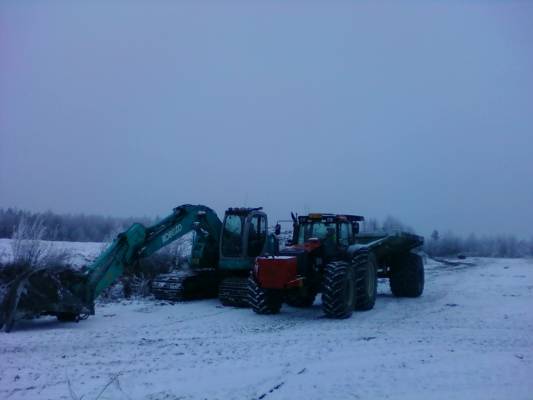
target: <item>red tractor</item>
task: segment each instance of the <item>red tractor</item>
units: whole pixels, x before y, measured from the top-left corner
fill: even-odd
[[[359,223],[365,219],[360,216],[316,213],[297,217],[293,215],[294,227],[292,241],[276,255],[267,255],[257,258],[249,282],[249,303],[257,314],[274,314],[279,312],[283,303],[298,307],[311,307],[317,294],[322,292],[322,307],[326,316],[332,318],[346,318],[351,316],[353,310],[371,310],[374,306],[376,299],[378,277],[389,277],[391,290],[395,296],[417,297],[422,294],[424,287],[424,269],[422,257],[412,251],[423,244],[423,238],[406,232],[390,233],[359,233]]]

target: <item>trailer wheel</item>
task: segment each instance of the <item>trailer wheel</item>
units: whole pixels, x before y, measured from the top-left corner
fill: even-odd
[[[285,300],[287,304],[293,307],[304,308],[311,307],[316,299],[316,290],[304,287],[296,290],[290,291],[287,295]]]
[[[251,276],[248,281],[248,301],[254,312],[258,314],[278,314],[282,305],[282,294],[274,290],[262,289],[257,283],[253,276]]]
[[[370,310],[374,307],[377,293],[377,265],[375,257],[371,252],[364,251],[355,255],[352,261],[355,270],[356,290],[355,309],[363,311]]]
[[[416,254],[409,252],[394,258],[391,263],[390,278],[390,287],[393,294],[398,297],[418,297],[423,293],[424,287],[424,267],[422,257]]]
[[[347,318],[351,316],[355,306],[355,277],[354,270],[350,264],[346,262],[339,261],[327,264],[324,270],[323,287],[322,296],[323,310],[326,316],[330,318]]]

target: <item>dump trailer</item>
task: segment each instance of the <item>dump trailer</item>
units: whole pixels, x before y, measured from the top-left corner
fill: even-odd
[[[415,252],[423,243],[423,238],[407,232],[385,233],[381,232],[369,233],[360,233],[359,223],[365,219],[361,216],[318,213],[298,217],[293,214],[294,229],[291,244],[276,255],[258,257],[249,280],[249,303],[257,314],[274,314],[279,312],[284,302],[296,307],[311,307],[318,293],[322,293],[322,308],[326,316],[332,318],[349,318],[354,310],[371,310],[374,306],[376,299],[378,277],[388,278],[392,292],[397,297],[417,297],[422,294],[424,287],[424,269],[422,257]]]

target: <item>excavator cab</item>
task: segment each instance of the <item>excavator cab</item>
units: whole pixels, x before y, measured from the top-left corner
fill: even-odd
[[[247,279],[257,257],[263,254],[269,249],[268,224],[267,215],[258,208],[229,208],[226,212],[224,218],[220,246],[219,272],[221,276],[221,282],[219,288],[219,297],[223,305],[242,306],[247,306]]]
[[[221,258],[254,258],[260,255],[263,251],[267,242],[267,217],[265,213],[259,210],[262,208],[231,208],[226,211],[223,226],[222,238],[220,245],[220,254]]]

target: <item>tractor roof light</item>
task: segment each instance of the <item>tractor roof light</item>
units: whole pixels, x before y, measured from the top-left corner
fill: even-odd
[[[342,215],[327,213],[311,213],[306,216],[298,216],[298,223],[306,223],[319,220],[325,223],[346,222],[352,222],[352,223],[360,221],[364,221],[364,217],[357,215]]]
[[[232,207],[227,210],[228,215],[229,214],[242,215],[246,215],[250,213],[255,211],[259,211],[263,209],[263,207],[247,208],[249,207]]]

